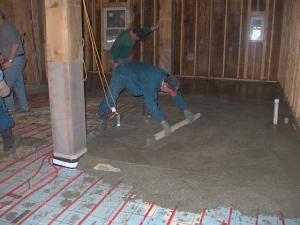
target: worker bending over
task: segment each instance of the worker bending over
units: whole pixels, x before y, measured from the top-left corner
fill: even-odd
[[[165,115],[159,110],[157,99],[157,93],[160,91],[168,93],[175,101],[178,105],[180,110],[184,112],[185,118],[192,122],[194,119],[194,114],[187,110],[187,106],[183,98],[179,92],[179,82],[175,76],[170,75],[165,71],[150,65],[136,61],[127,62],[114,69],[112,73],[112,77],[110,81],[109,87],[112,97],[108,94],[107,101],[104,97],[99,107],[100,123],[100,129],[105,129],[108,116],[112,106],[116,105],[116,102],[120,94],[123,90],[127,90],[132,96],[144,96],[144,103],[154,119],[160,122],[164,130],[166,135],[170,135],[170,126],[166,119]]]

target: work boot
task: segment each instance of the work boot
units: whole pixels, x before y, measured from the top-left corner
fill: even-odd
[[[1,132],[1,135],[3,139],[4,151],[4,152],[8,152],[14,148],[15,141],[15,137],[12,134],[12,130],[11,128],[6,130],[5,130]]]
[[[150,118],[153,116],[151,114],[148,110],[145,104],[143,104],[143,116],[146,118]]]

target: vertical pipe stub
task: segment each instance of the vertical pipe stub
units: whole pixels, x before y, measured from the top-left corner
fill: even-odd
[[[278,124],[278,118],[279,104],[279,99],[277,98],[275,99],[274,100],[274,107],[273,120],[273,124],[276,125]]]

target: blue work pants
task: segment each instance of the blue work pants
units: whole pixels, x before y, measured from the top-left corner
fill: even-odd
[[[110,94],[108,89],[106,92],[106,98],[105,96],[100,104],[99,109],[100,120],[106,120],[111,109],[111,107],[115,107],[117,100],[119,96],[122,91],[126,90],[133,96],[141,96],[143,95],[142,90],[138,85],[129,80],[127,75],[117,74],[112,76],[109,87],[111,94]]]
[[[17,56],[19,57],[15,57],[13,62],[10,67],[6,70],[4,71],[5,79],[8,85],[12,88],[12,92],[11,93],[8,97],[4,98],[6,107],[9,112],[11,112],[15,111],[14,94],[15,93],[18,99],[20,107],[20,109],[25,111],[29,110],[29,107],[27,99],[25,92],[24,80],[23,75],[23,71],[25,64],[25,57],[23,56]]]
[[[2,99],[0,101],[0,132],[4,131],[13,127],[14,126],[14,122],[6,111]]]

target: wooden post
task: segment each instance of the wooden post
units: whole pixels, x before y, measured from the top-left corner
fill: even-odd
[[[84,101],[83,70],[82,60],[83,56],[82,43],[82,31],[81,4],[81,0],[75,0],[71,1],[67,0],[45,0],[46,20],[46,35],[47,67],[49,88],[51,117],[54,149],[54,164],[61,165],[66,167],[73,168],[77,166],[80,157],[87,151],[86,142],[86,131]]]

